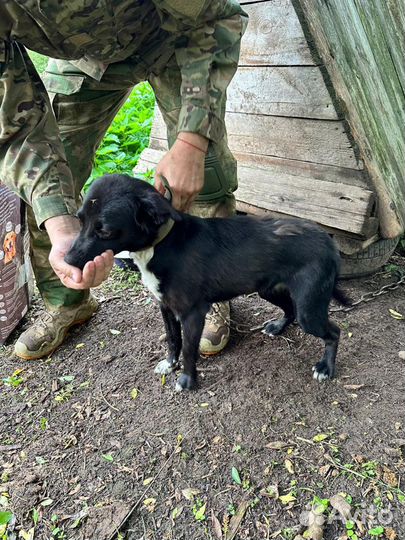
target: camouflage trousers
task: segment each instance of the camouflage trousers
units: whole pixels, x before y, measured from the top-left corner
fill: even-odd
[[[169,147],[173,144],[176,138],[176,128],[181,106],[180,86],[181,82],[181,74],[173,55],[160,66],[153,65],[151,69],[131,61],[115,63],[109,66],[100,81],[87,76],[69,62],[50,60],[43,78],[50,97],[69,165],[74,178],[76,199],[79,205],[81,191],[91,172],[95,152],[116,114],[127,98],[134,85],[147,79],[154,90],[157,102],[166,123]],[[233,214],[235,210],[235,201],[233,193],[237,186],[236,162],[228,147],[226,135],[219,143],[210,142],[206,160],[204,188],[191,210],[192,214],[207,217],[217,216],[222,217]],[[31,240],[32,262],[37,284],[46,305],[55,307],[76,305],[82,302],[88,295],[88,291],[77,291],[64,287],[53,271],[48,261],[50,242],[46,232],[38,229],[32,210],[28,208],[27,220]],[[220,197],[212,191],[212,186],[220,183],[222,188]],[[224,116],[225,112],[225,99],[221,105]]]

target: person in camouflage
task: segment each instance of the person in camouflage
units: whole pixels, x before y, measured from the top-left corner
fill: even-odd
[[[27,203],[27,217],[32,249],[32,262],[37,283],[47,310],[16,342],[15,351],[19,357],[31,359],[47,356],[61,344],[70,326],[86,321],[97,309],[97,303],[89,293],[89,288],[100,284],[108,275],[113,263],[113,253],[107,252],[88,263],[82,272],[64,262],[63,258],[80,228],[76,215],[82,188],[90,174],[95,152],[114,117],[135,84],[145,80],[150,82],[167,126],[169,149],[156,168],[155,187],[164,193],[163,176],[169,183],[175,207],[204,217],[229,215],[235,211],[233,192],[237,186],[235,161],[228,148],[224,120],[227,87],[237,68],[241,39],[247,23],[247,16],[235,0],[74,0],[64,3],[53,0],[3,0],[0,7],[0,179]],[[202,353],[216,353],[226,345],[229,337],[229,305],[217,305],[208,316],[201,343]],[[25,47],[59,60],[50,60],[42,81],[30,60]]]

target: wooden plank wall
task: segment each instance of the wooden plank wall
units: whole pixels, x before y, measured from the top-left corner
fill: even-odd
[[[348,1],[334,0],[294,0],[298,13],[303,10],[303,25],[307,24],[333,83],[335,91],[342,102],[353,133],[378,195],[380,227],[383,237],[394,237],[405,228],[405,39],[405,2],[392,0],[352,0]]]
[[[298,17],[290,0],[263,0],[255,2],[240,2],[251,18],[243,40],[239,68],[228,90],[226,121],[230,148],[238,158],[238,170],[239,188],[236,194],[239,209],[257,213],[268,213],[276,215],[291,215],[311,219],[337,231],[366,238],[376,233],[377,221],[372,217],[375,199],[363,171],[363,163],[357,157],[347,134],[344,122],[337,113],[325,83],[319,66],[310,51]],[[161,115],[157,112],[152,131],[150,149],[143,153],[138,170],[153,166],[167,147],[165,127]]]

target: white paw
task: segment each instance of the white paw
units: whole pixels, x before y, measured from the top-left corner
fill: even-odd
[[[275,335],[270,332],[269,332],[264,329],[262,329],[261,332],[262,333],[265,335],[266,335],[270,337],[275,337]]]
[[[181,386],[178,381],[175,386],[175,391],[178,392],[182,392],[184,390],[182,386]]]
[[[329,376],[327,374],[320,372],[318,372],[315,366],[312,368],[313,374],[313,379],[317,380],[319,382],[329,379]]]
[[[159,362],[156,366],[153,373],[162,375],[165,374],[165,375],[169,374],[173,371],[175,367],[171,364],[165,359]]]

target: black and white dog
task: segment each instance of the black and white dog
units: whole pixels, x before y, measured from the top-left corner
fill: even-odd
[[[165,198],[147,183],[124,175],[104,175],[92,185],[78,214],[82,224],[81,232],[65,259],[68,263],[80,268],[96,256],[109,249],[116,253],[127,249],[141,271],[143,282],[159,301],[167,336],[168,356],[157,365],[155,373],[169,373],[178,367],[180,353],[183,353],[183,372],[177,381],[176,390],[193,389],[197,382],[196,362],[199,357],[199,344],[206,315],[212,303],[228,300],[240,295],[255,292],[284,311],[284,316],[279,320],[267,323],[263,331],[270,336],[278,335],[296,319],[303,331],[324,339],[325,349],[322,359],[313,367],[313,377],[320,381],[333,377],[340,332],[339,327],[328,319],[328,307],[332,296],[345,305],[349,301],[336,285],[339,268],[339,254],[332,239],[315,224],[303,220],[258,218],[245,216],[223,218],[201,219],[176,211]]]

